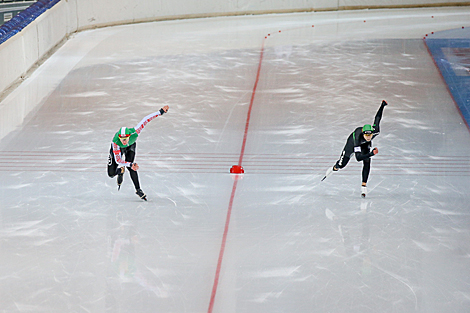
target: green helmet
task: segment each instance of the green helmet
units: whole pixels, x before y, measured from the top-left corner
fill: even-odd
[[[121,139],[122,138],[130,137],[130,136],[133,132],[131,128],[122,127],[118,133],[118,135]]]
[[[362,132],[365,134],[372,134],[373,131],[373,127],[369,124],[365,124],[362,129]]]
[[[134,128],[131,128],[121,127],[118,132],[116,132],[114,137],[113,138],[113,142],[122,148],[123,147],[127,147],[133,144],[134,144],[137,139],[138,135]],[[129,140],[125,146],[122,142],[122,139],[127,139]]]

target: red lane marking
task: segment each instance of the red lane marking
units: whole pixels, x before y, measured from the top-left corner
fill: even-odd
[[[249,107],[247,115],[247,118],[244,132],[244,136],[238,164],[240,166],[242,166],[243,156],[244,158],[245,149],[247,138],[252,109],[256,92],[257,86],[258,85],[261,68],[264,51],[264,43],[265,41],[263,39],[260,55],[259,63],[255,82],[253,89]]]
[[[232,191],[230,198],[222,241],[213,285],[208,311],[208,313],[212,313],[215,301],[222,263],[225,249],[228,232],[230,221],[234,198],[237,186],[238,180],[234,180]],[[249,106],[242,145],[238,165],[241,166],[243,160],[249,127],[250,119],[256,91],[259,80],[260,74],[264,51],[264,40],[263,40],[261,48],[259,63],[256,77]]]
[[[219,279],[221,267],[225,249],[228,232],[233,204],[235,194],[238,180],[235,180],[233,186],[228,209],[223,237],[220,251],[213,285],[209,306],[208,313],[211,313],[213,310]]]

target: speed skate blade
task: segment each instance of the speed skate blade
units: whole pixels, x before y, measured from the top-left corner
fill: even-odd
[[[328,168],[323,179],[321,181],[325,180],[325,179],[333,173],[333,167],[329,167],[331,168]]]

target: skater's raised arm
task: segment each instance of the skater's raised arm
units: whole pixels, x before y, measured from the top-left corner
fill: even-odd
[[[375,116],[374,121],[373,127],[374,129],[373,133],[374,137],[380,134],[380,123],[382,116],[384,107],[389,104],[384,100],[383,100],[380,107]]]
[[[168,112],[169,107],[170,106],[166,105],[158,111],[150,114],[145,117],[134,127],[137,134],[139,134],[148,123],[157,117],[164,114],[164,113]]]

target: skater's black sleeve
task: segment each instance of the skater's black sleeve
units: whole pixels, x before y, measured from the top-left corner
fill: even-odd
[[[388,104],[384,101],[383,101],[380,107],[375,116],[373,125],[374,131],[373,130],[374,137],[380,134],[380,123],[383,113],[384,107]]]
[[[371,150],[371,152],[369,152],[365,154],[364,154],[361,152],[356,152],[355,155],[357,161],[362,161],[366,159],[370,158],[375,155],[374,154]]]

